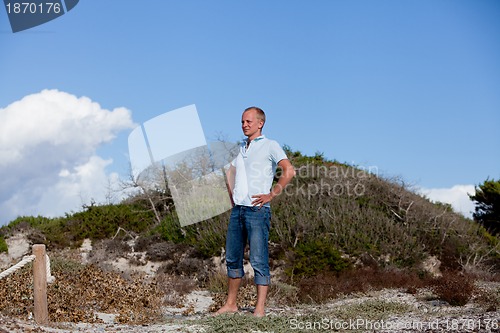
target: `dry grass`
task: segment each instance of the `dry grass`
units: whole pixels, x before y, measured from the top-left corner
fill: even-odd
[[[182,307],[184,303],[184,296],[197,288],[196,281],[191,278],[183,276],[167,274],[163,273],[158,273],[156,276],[157,286],[164,296],[164,304],[171,306],[178,306]]]
[[[487,312],[491,312],[499,310],[500,300],[500,287],[494,288],[488,288],[479,286],[481,287],[476,287],[477,294],[474,300],[479,305]]]
[[[76,262],[60,260],[56,260],[52,268],[52,273],[55,278],[55,283],[49,284],[47,292],[48,298],[49,321],[54,322],[100,322],[95,316],[95,312],[117,313],[117,320],[123,323],[141,324],[156,321],[160,318],[160,310],[162,302],[163,294],[156,282],[143,280],[140,276],[134,276],[129,280],[125,279],[118,273],[110,271],[106,272],[93,265],[83,266]],[[31,265],[27,265],[19,271],[0,281],[0,306],[3,314],[27,319],[28,314],[33,312],[33,281]]]

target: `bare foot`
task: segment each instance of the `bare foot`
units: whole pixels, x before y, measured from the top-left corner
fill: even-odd
[[[238,312],[238,308],[236,305],[232,306],[232,305],[225,304],[224,306],[220,308],[217,312],[214,313],[214,317],[215,316],[227,313],[234,313]]]
[[[262,318],[260,317],[265,317],[265,311],[263,310],[259,310],[255,309],[253,313],[253,316],[255,317]]]

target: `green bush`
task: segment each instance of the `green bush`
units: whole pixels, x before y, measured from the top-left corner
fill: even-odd
[[[84,211],[66,215],[65,217],[52,218],[40,217],[20,217],[10,223],[7,227],[9,230],[13,230],[22,224],[26,223],[31,227],[41,232],[48,247],[62,248],[73,246],[78,246],[84,238],[99,239],[110,238],[116,233],[119,227],[129,231],[138,233],[146,231],[152,223],[153,219],[153,214],[142,207],[131,204],[119,204],[117,205],[106,205],[100,206],[94,205],[85,207]]]
[[[66,219],[72,222],[66,224],[66,228],[78,241],[86,238],[97,239],[102,239],[112,237],[116,232],[119,226],[128,231],[140,233],[147,230],[153,222],[153,216],[151,212],[140,209],[131,205],[118,204],[120,205],[89,206],[85,211],[76,213]]]
[[[287,268],[286,273],[291,276],[303,277],[312,276],[324,271],[339,272],[348,268],[350,264],[347,260],[342,257],[338,250],[333,247],[330,242],[324,239],[316,239],[316,240],[303,243],[299,243],[293,252],[293,257],[290,263],[290,267]]]
[[[222,248],[225,248],[225,243],[228,223],[229,221],[229,212],[226,212],[203,222],[190,226],[194,235],[195,235],[194,239],[195,243],[193,244],[198,251],[205,257],[220,256]]]
[[[201,222],[183,227],[180,226],[179,222],[174,214],[168,214],[156,228],[151,231],[152,234],[157,234],[163,239],[178,244],[185,244],[193,246],[201,256],[207,258],[220,255],[221,249],[225,247],[225,241],[227,229],[227,225],[229,220],[229,212],[227,212]]]
[[[4,252],[6,253],[8,252],[8,248],[7,244],[2,236],[1,238],[0,236],[0,253]]]
[[[21,225],[26,224],[27,224],[32,227],[35,228],[46,225],[48,223],[49,223],[55,219],[53,219],[41,216],[23,216],[17,218],[9,223],[6,227],[7,229],[12,230],[16,229],[17,227],[21,227]]]
[[[18,229],[23,229],[29,227],[37,230],[43,241],[37,237],[36,243],[44,243],[49,247],[57,247],[61,248],[71,245],[71,239],[73,238],[64,233],[64,229],[67,224],[66,218],[49,218],[41,216],[25,216],[17,218],[4,227],[7,233],[15,232]],[[35,236],[35,234],[31,232],[30,237]]]
[[[193,243],[190,239],[193,235],[188,235],[186,229],[188,228],[181,228],[179,222],[174,214],[167,214],[161,222],[151,233],[158,233],[162,239],[167,240],[165,241],[170,241],[176,244],[183,243]]]

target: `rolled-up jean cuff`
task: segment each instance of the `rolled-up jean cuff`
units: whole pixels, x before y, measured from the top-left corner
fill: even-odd
[[[228,267],[227,272],[227,274],[229,278],[243,278],[244,274],[244,273],[243,269],[229,269]]]
[[[254,279],[255,284],[258,285],[270,285],[271,280],[270,276],[255,276]]]

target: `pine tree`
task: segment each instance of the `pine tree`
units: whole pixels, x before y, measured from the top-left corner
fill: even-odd
[[[484,226],[492,235],[500,235],[500,180],[491,180],[487,179],[483,184],[476,186],[475,191],[476,191],[475,195],[468,195],[475,202],[476,206],[473,215],[474,220]]]

